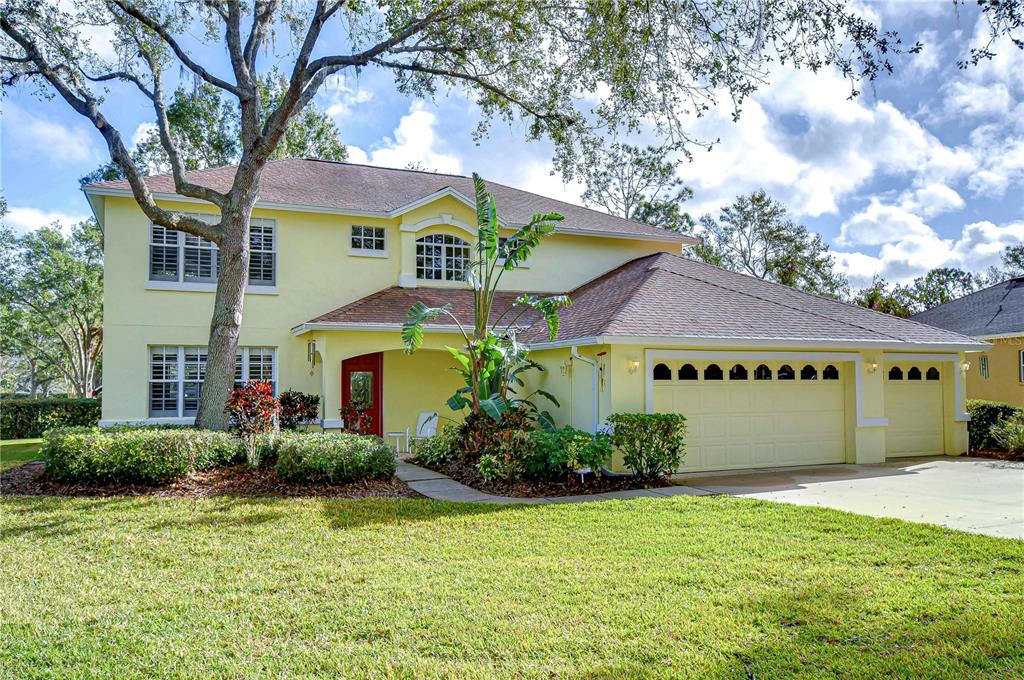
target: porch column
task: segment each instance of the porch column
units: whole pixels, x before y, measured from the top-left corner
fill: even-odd
[[[861,352],[861,362],[853,362],[852,367],[855,374],[853,378],[857,387],[856,420],[853,457],[847,461],[860,464],[884,463],[886,456],[885,432],[888,422],[885,416],[885,401],[884,378],[886,370],[881,352]]]

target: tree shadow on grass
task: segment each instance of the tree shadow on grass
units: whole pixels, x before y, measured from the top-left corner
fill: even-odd
[[[497,512],[520,512],[535,507],[523,504],[507,505],[488,503],[473,503],[453,502],[424,499],[393,499],[371,498],[354,500],[346,499],[321,499],[321,510],[330,528],[348,530],[374,525],[394,525],[427,522],[446,517],[486,515]]]

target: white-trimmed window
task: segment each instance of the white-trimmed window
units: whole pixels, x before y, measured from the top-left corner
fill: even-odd
[[[470,247],[467,242],[457,237],[446,234],[433,234],[421,238],[416,241],[416,278],[424,280],[459,281],[464,279],[465,271],[470,261]]]
[[[203,238],[151,224],[149,247],[149,281],[216,284],[218,274],[219,252],[216,244]],[[276,227],[274,221],[261,218],[251,218],[249,285],[271,286],[276,285]],[[217,218],[210,214],[188,214],[212,224]]]
[[[357,225],[352,225],[350,232],[350,254],[357,255],[382,256],[386,255],[386,229],[382,227],[376,227]]]
[[[150,348],[149,418],[173,418],[192,417],[196,415],[206,374],[207,358],[207,348],[194,346],[158,346]],[[276,394],[276,349],[267,347],[244,347],[239,349],[235,366],[236,383],[240,384],[246,380],[266,380],[272,383]]]

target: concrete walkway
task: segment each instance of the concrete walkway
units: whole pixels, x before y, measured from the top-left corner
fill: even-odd
[[[461,502],[476,502],[502,504],[543,504],[588,502],[646,497],[653,498],[661,498],[685,495],[690,496],[712,495],[716,492],[682,485],[655,489],[642,489],[619,491],[597,494],[539,498],[527,498],[492,495],[471,488],[454,480],[443,474],[417,466],[399,459],[396,463],[396,476],[415,491],[430,499]]]

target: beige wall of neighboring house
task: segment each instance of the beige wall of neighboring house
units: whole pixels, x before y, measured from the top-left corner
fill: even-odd
[[[982,338],[993,345],[990,349],[972,356],[970,369],[967,375],[967,398],[1000,401],[1024,407],[1024,376],[1022,376],[1024,359],[1024,335],[1011,337]]]

